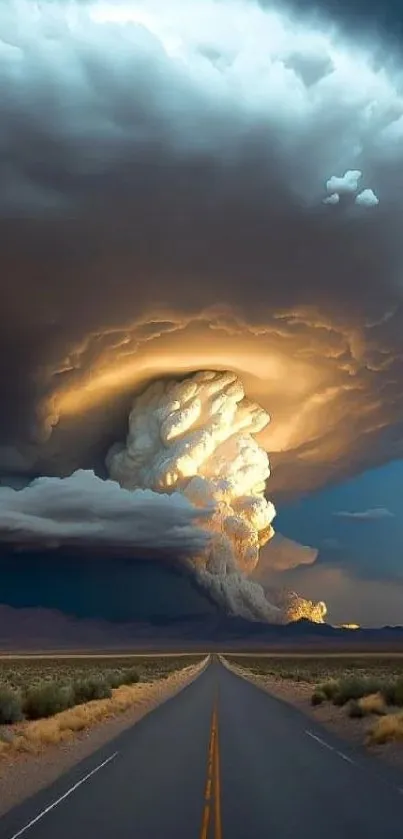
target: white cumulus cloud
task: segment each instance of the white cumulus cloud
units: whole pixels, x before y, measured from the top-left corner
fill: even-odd
[[[146,488],[156,493],[178,491],[199,509],[215,510],[206,523],[210,536],[207,548],[193,555],[191,564],[199,580],[230,612],[252,618],[281,623],[292,617],[294,612],[278,606],[268,600],[261,585],[248,578],[258,565],[261,546],[271,542],[274,535],[272,524],[276,510],[265,494],[266,482],[270,475],[268,454],[255,440],[255,435],[267,426],[271,417],[260,406],[246,399],[241,381],[232,372],[198,372],[181,382],[156,382],[134,401],[129,419],[129,430],[126,443],[112,448],[106,460],[112,477],[127,489]],[[272,557],[274,567],[293,567],[297,564],[314,562],[316,551],[278,539]]]
[[[337,205],[340,201],[340,196],[338,193],[334,193],[330,195],[323,199],[323,203],[326,204],[333,205]]]
[[[379,199],[375,194],[372,189],[366,189],[359,193],[358,193],[355,199],[355,204],[368,207],[377,206],[379,203]]]
[[[347,170],[343,176],[333,176],[327,181],[326,186],[328,193],[349,194],[356,192],[359,180],[362,178],[362,172],[359,170]]]

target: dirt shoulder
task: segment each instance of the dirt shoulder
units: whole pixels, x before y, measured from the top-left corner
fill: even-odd
[[[368,733],[374,721],[372,717],[367,717],[355,719],[348,716],[346,707],[337,707],[330,702],[314,707],[311,703],[311,698],[314,688],[312,683],[281,678],[270,675],[257,675],[238,665],[227,663],[231,670],[266,691],[273,696],[292,705],[308,717],[326,728],[330,731],[353,745],[363,747],[370,754],[386,761],[403,772],[403,743],[392,742],[381,746],[368,745],[366,741]]]
[[[2,755],[0,762],[0,816],[29,796],[49,785],[76,764],[132,726],[162,703],[175,695],[194,680],[205,669],[207,660],[203,662],[172,673],[165,678],[151,683],[140,683],[132,687],[133,701],[130,707],[126,710],[114,713],[83,731],[75,733],[58,744],[43,744],[33,753],[21,752],[13,749]]]

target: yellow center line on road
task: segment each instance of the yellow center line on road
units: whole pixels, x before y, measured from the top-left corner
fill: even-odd
[[[203,815],[200,839],[208,839],[212,806],[212,801],[214,804],[214,839],[222,839],[221,816],[220,787],[219,760],[218,725],[218,720],[217,705],[215,704],[213,709],[210,732],[208,753],[207,774],[205,790]]]
[[[215,828],[214,839],[222,839],[221,805],[220,774],[220,758],[219,747],[218,724],[218,712],[216,712],[216,725],[215,748],[214,771],[214,793],[215,815]]]

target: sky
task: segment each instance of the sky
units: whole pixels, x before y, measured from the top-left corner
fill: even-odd
[[[0,198],[0,562],[5,562],[3,601],[23,606],[18,586],[26,593],[26,559],[41,570],[37,604],[82,612],[90,579],[97,580],[96,560],[83,581],[78,570],[90,552],[112,579],[129,574],[133,617],[196,613],[218,608],[249,617],[281,620],[278,604],[266,602],[268,588],[291,588],[310,601],[326,601],[331,622],[403,623],[402,519],[403,437],[402,177],[403,89],[403,15],[397,3],[343,2],[276,4],[246,0],[189,0],[185,7],[176,0],[89,2],[4,0],[0,10],[0,159],[2,186]],[[229,371],[234,378],[218,385],[219,405],[203,383],[188,395],[197,371]],[[228,449],[228,417],[239,425],[239,435]],[[154,382],[144,404],[133,401]],[[107,611],[116,618],[121,597]],[[188,377],[185,390],[169,390]],[[66,578],[66,601],[60,595],[62,578]],[[101,618],[107,607],[101,597],[98,608]]]
[[[403,476],[403,464],[398,460],[381,467],[367,471],[348,481],[314,494],[280,510],[278,514],[278,526],[292,538],[318,547],[319,553],[315,566],[304,570],[302,580],[300,574],[293,572],[289,575],[289,584],[298,587],[305,596],[315,597],[318,590],[327,590],[335,621],[369,624],[401,623],[403,575],[402,560],[403,528],[400,492]]]

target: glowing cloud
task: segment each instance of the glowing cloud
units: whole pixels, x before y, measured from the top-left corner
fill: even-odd
[[[351,44],[331,26],[309,25],[292,14],[233,0],[180,3],[146,0],[139,2],[34,6],[22,3],[0,10],[9,41],[19,45],[19,73],[13,71],[15,53],[5,42],[1,69],[13,110],[1,114],[10,166],[2,190],[3,213],[52,217],[52,229],[35,227],[35,242],[43,241],[45,273],[43,296],[52,288],[52,304],[38,330],[47,335],[45,360],[28,353],[20,364],[33,372],[24,432],[31,433],[35,408],[40,444],[27,457],[30,469],[66,473],[88,461],[87,411],[91,410],[91,446],[100,451],[113,432],[107,427],[111,401],[161,375],[185,375],[197,369],[232,369],[243,380],[247,393],[271,412],[274,421],[257,438],[273,455],[273,489],[291,495],[394,456],[400,445],[403,410],[399,271],[401,242],[397,228],[402,198],[396,174],[403,163],[398,144],[391,155],[391,138],[403,115],[403,100],[398,73],[375,66],[370,50]],[[53,154],[27,166],[27,146],[17,126],[37,126],[39,102],[43,105],[39,124]],[[36,285],[13,302],[11,308],[30,320],[42,290]],[[38,243],[31,258],[18,230],[16,249],[38,264]],[[68,306],[53,277],[62,272],[68,291]],[[343,198],[354,207],[351,215],[334,206]],[[364,211],[375,206],[382,194],[382,214]],[[17,460],[27,441],[17,438]],[[4,296],[13,301],[13,283]],[[49,241],[58,256],[50,260]],[[323,200],[323,184],[331,191]]]
[[[255,570],[259,557],[259,548],[273,536],[272,521],[275,515],[274,505],[265,499],[265,485],[270,473],[268,455],[254,440],[253,434],[263,429],[269,422],[269,415],[256,405],[246,400],[241,382],[231,373],[202,372],[182,382],[156,382],[135,400],[130,414],[129,432],[125,446],[112,448],[107,459],[111,477],[127,489],[141,488],[161,492],[179,491],[196,507],[214,511],[209,521],[210,539],[208,548],[197,557],[193,557],[201,581],[212,589],[214,596],[223,598],[230,611],[264,619],[280,620],[281,614],[267,602],[262,589],[255,583],[246,583],[243,575]]]
[[[0,488],[0,539],[17,545],[30,544],[49,548],[66,545],[127,549],[132,555],[147,549],[156,557],[170,556],[182,561],[214,598],[231,614],[279,623],[311,615],[314,621],[325,614],[322,607],[293,595],[276,604],[269,602],[260,583],[246,578],[257,568],[260,550],[273,536],[274,505],[265,498],[266,481],[270,474],[268,455],[256,442],[253,435],[268,425],[269,417],[265,411],[245,398],[241,382],[231,373],[200,372],[181,382],[156,382],[134,401],[129,419],[129,429],[126,444],[114,444],[106,458],[111,480],[102,480],[89,471],[81,470],[64,479],[42,477],[20,491],[8,487]],[[287,566],[314,560],[316,554],[301,548],[302,556],[295,561],[295,544],[282,540],[273,568],[286,567],[287,546],[294,548]]]
[[[275,515],[274,506],[264,498],[265,484],[270,473],[268,456],[252,437],[270,422],[267,413],[245,399],[242,384],[232,373],[203,372],[179,383],[155,383],[135,400],[129,419],[129,433],[125,447],[112,449],[107,460],[111,477],[126,489],[141,488],[161,492],[179,491],[196,506],[215,509],[211,525],[214,537],[210,555],[205,558],[205,569],[224,572],[237,570],[251,572],[257,564],[260,544],[264,544],[273,534],[271,523]]]
[[[260,585],[245,578],[257,567],[260,547],[273,537],[274,506],[265,496],[266,481],[270,474],[268,454],[257,445],[253,435],[269,424],[269,415],[257,405],[246,400],[240,380],[232,373],[200,372],[181,382],[156,382],[135,400],[130,415],[128,436],[125,446],[114,446],[108,455],[107,462],[111,477],[126,489],[148,489],[156,493],[179,492],[197,508],[213,512],[208,521],[210,539],[207,547],[199,555],[190,558],[200,581],[231,612],[250,618],[282,622],[297,614],[297,600],[301,616],[315,611],[313,605],[300,603],[298,598],[283,609],[268,602]]]

